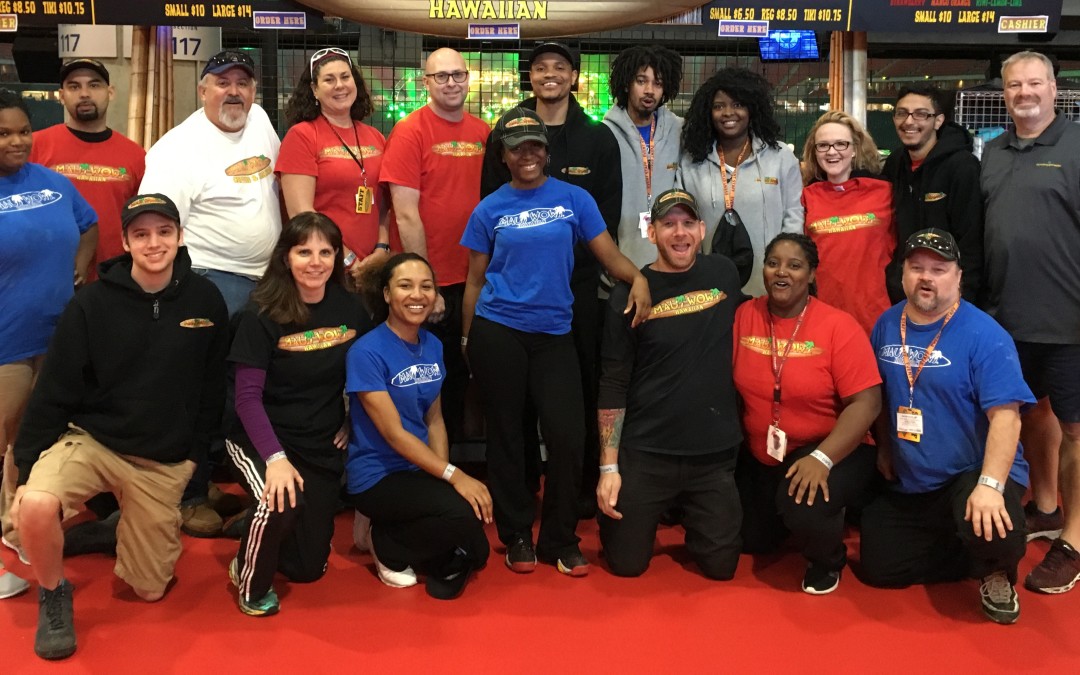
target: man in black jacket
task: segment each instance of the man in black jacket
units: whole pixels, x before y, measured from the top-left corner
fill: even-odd
[[[974,302],[979,291],[983,266],[983,201],[980,185],[980,166],[972,151],[972,139],[963,127],[948,121],[942,91],[929,85],[913,85],[900,90],[893,114],[894,124],[903,148],[892,153],[885,163],[883,174],[893,185],[893,203],[898,245],[892,262],[887,269],[886,280],[890,299],[894,303],[906,298],[901,283],[903,243],[916,232],[930,227],[950,232],[958,243],[963,273],[962,289],[964,299]]]
[[[39,619],[34,651],[44,659],[69,657],[76,649],[72,603],[73,586],[63,577],[61,512],[73,510],[98,492],[122,494],[115,571],[144,600],[152,602],[163,597],[181,551],[179,502],[193,471],[196,451],[205,449],[224,408],[225,358],[228,346],[228,316],[223,298],[211,282],[191,272],[175,204],[165,195],[151,194],[129,199],[121,215],[124,254],[99,265],[100,282],[81,289],[62,314],[13,448],[19,475],[12,513],[39,584]]]

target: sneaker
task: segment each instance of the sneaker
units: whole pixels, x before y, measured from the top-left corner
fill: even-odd
[[[983,578],[980,591],[983,612],[990,620],[1000,624],[1011,624],[1016,622],[1020,613],[1018,596],[1006,573],[1002,571],[997,571]]]
[[[802,590],[808,594],[817,595],[823,595],[828,594],[837,589],[841,575],[841,570],[829,570],[824,566],[811,561],[807,566],[802,583]]]
[[[52,591],[39,587],[39,616],[34,648],[37,655],[44,659],[54,660],[69,657],[76,651],[76,639],[73,620],[72,585],[65,579]]]
[[[406,588],[414,586],[418,583],[417,576],[414,570],[409,566],[400,571],[396,571],[382,564],[379,559],[373,546],[370,545],[370,527],[369,530],[369,549],[375,564],[379,579],[386,585],[395,588]]]
[[[541,559],[543,563],[555,565],[558,571],[563,574],[574,577],[582,577],[587,575],[589,571],[589,563],[576,544],[563,550],[560,554],[552,556],[542,556]]]
[[[223,520],[220,515],[211,508],[208,503],[204,502],[199,504],[181,507],[180,511],[182,520],[181,530],[187,535],[199,538],[216,538],[222,534]]]
[[[233,558],[229,566],[229,575],[231,583],[238,589],[238,605],[241,612],[249,616],[259,617],[272,616],[280,611],[280,603],[275,591],[271,587],[261,599],[253,601],[246,600],[240,589],[238,569],[238,560]]]
[[[1055,539],[1042,562],[1027,575],[1024,586],[1033,591],[1050,594],[1064,593],[1072,589],[1075,584],[1080,580],[1080,554],[1069,544],[1064,539],[1060,538]]]
[[[1045,513],[1039,510],[1034,501],[1029,501],[1024,508],[1027,537],[1028,542],[1038,538],[1053,540],[1060,537],[1064,524],[1062,509],[1059,505],[1052,513]]]
[[[354,510],[353,537],[354,544],[358,551],[365,553],[371,550],[370,534],[371,522],[370,518],[363,514],[358,510]]]
[[[0,539],[2,544],[16,553],[21,563],[25,565],[29,565],[31,564],[27,557],[22,547],[16,541],[9,539],[6,535]]]
[[[505,561],[508,568],[517,573],[530,573],[534,571],[537,561],[537,557],[531,540],[531,536],[523,536],[519,535],[512,543],[507,546]]]
[[[425,585],[427,594],[434,598],[444,600],[453,600],[460,596],[468,582],[473,571],[473,565],[463,550],[458,548],[453,559],[440,574],[434,574],[426,576]]]
[[[17,596],[27,591],[30,586],[28,582],[0,565],[0,599],[5,599]]]
[[[116,531],[121,512],[117,510],[104,519],[84,522],[76,525],[67,530],[64,535],[63,556],[68,557],[96,553],[100,553],[116,557]]]

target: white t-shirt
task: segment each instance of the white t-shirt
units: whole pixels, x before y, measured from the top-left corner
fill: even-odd
[[[179,211],[192,266],[258,277],[263,274],[281,229],[278,187],[274,170],[281,142],[265,111],[258,104],[252,104],[244,130],[233,133],[224,132],[209,122],[202,107],[158,140],[147,153],[145,173],[139,193],[162,193],[173,199]]]

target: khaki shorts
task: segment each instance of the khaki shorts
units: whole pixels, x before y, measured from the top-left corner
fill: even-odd
[[[3,456],[3,481],[0,487],[0,527],[4,537],[15,545],[18,541],[12,528],[9,516],[18,476],[16,467],[8,446],[14,443],[16,431],[22,414],[44,359],[44,354],[0,365],[0,456]]]
[[[193,465],[186,462],[164,464],[145,459],[118,454],[103,446],[84,430],[71,425],[71,429],[37,459],[27,483],[27,491],[42,491],[56,496],[65,511],[81,506],[88,498],[103,492],[114,492],[120,504],[120,517],[117,530],[117,558],[115,573],[132,587],[145,592],[164,592],[173,575],[175,564],[181,552],[179,504],[184,490],[193,472]]]

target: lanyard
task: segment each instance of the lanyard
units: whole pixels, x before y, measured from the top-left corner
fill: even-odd
[[[366,172],[363,161],[362,149],[359,142],[358,133],[355,122],[353,122],[353,128],[356,145],[359,156],[348,146],[330,121],[326,120],[327,124],[338,139],[342,146],[352,158],[360,168],[363,185],[366,189],[367,185],[366,178]]]
[[[720,163],[721,181],[725,205],[725,209],[729,211],[733,209],[735,198],[735,192],[738,170],[751,146],[749,134],[745,143],[736,160],[735,166],[733,168],[729,178],[726,174],[726,160],[724,156],[723,149],[718,144],[718,153],[720,156]]]
[[[780,416],[781,386],[781,373],[800,329],[811,300],[808,295],[806,304],[798,317],[793,331],[785,347],[783,355],[777,360],[777,347],[774,322],[771,312],[769,312],[770,348],[774,384],[773,395],[773,423],[778,427]]]
[[[651,208],[652,194],[652,173],[654,158],[654,150],[656,126],[656,116],[653,115],[651,121],[648,147],[640,134],[638,134],[638,139],[641,147],[643,168],[647,195],[647,206]]]
[[[945,327],[958,309],[959,300],[947,312],[943,322],[937,333],[925,350],[916,370],[913,375],[906,341],[907,325],[906,304],[901,316],[900,325],[902,356],[909,387],[909,407],[913,407],[913,395],[915,384],[918,378],[933,352],[940,338]]]

